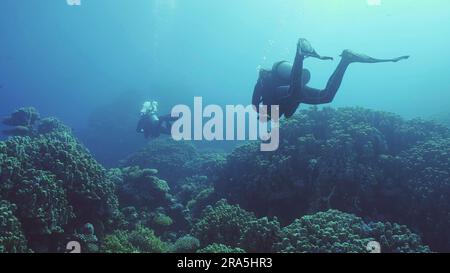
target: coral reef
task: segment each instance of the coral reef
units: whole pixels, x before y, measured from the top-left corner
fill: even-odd
[[[243,235],[245,234],[249,227],[248,223],[256,219],[253,214],[242,209],[236,205],[230,205],[224,200],[220,200],[213,206],[208,206],[203,212],[201,218],[193,225],[192,234],[200,240],[202,246],[206,246],[213,243],[219,243],[234,247],[238,246]]]
[[[290,225],[282,229],[282,241],[276,245],[277,250],[281,252],[312,253],[363,253],[368,252],[367,245],[372,241],[378,241],[381,245],[381,252],[385,253],[390,252],[396,252],[400,253],[407,252],[430,252],[429,248],[422,244],[419,236],[410,232],[407,227],[388,223],[384,224],[379,222],[367,224],[360,218],[353,215],[334,210],[330,210],[326,212],[320,212],[313,215],[308,215],[296,220]]]
[[[437,114],[431,117],[431,119],[435,121],[448,127],[450,127],[450,112],[444,112]]]
[[[246,252],[242,249],[238,248],[234,248],[221,244],[214,243],[214,244],[209,245],[197,251],[197,253],[244,253]]]
[[[95,234],[95,229],[94,225],[90,223],[86,223],[83,227],[81,233],[77,233],[74,235],[74,239],[79,242],[80,242],[82,251],[84,252],[91,253],[95,253],[99,251],[99,242],[98,238]]]
[[[129,168],[117,169],[113,169],[109,171],[109,177],[116,183],[118,196],[121,206],[133,206],[138,208],[145,207],[152,210],[158,207],[167,205],[171,202],[170,197],[168,194],[170,189],[167,182],[157,177],[158,171],[154,169],[141,169],[138,167],[127,167]]]
[[[141,168],[146,168],[157,169],[159,172],[159,177],[167,181],[169,185],[174,186],[180,180],[189,175],[189,169],[183,165],[187,162],[192,160],[198,156],[198,152],[195,147],[184,142],[179,142],[168,139],[157,139],[150,143],[144,148],[132,155],[122,162],[122,166],[126,167],[131,166],[137,166]]]
[[[108,172],[108,176],[115,184],[117,188],[117,194],[121,209],[121,215],[118,226],[128,229],[132,229],[137,225],[141,225],[151,228],[156,234],[161,235],[168,232],[173,231],[189,230],[189,223],[184,211],[184,206],[180,204],[170,193],[170,188],[166,181],[157,177],[158,171],[154,169],[141,169],[137,167],[128,167],[120,169],[112,169]]]
[[[160,138],[153,141],[143,148],[122,161],[122,167],[129,167],[137,166],[141,168],[146,168],[157,169],[159,177],[167,181],[171,187],[176,188],[186,177],[195,176],[204,176],[213,179],[218,175],[217,170],[222,168],[226,161],[226,157],[223,153],[205,151],[197,149],[194,145],[186,142],[177,141],[167,138]]]
[[[27,245],[25,237],[23,234],[20,222],[14,214],[17,208],[16,206],[6,201],[0,200],[0,253],[24,253],[29,251]]]
[[[36,122],[40,119],[40,115],[35,108],[31,107],[26,108],[21,108],[17,110],[8,117],[4,118],[2,122],[5,125],[13,128],[5,130],[2,132],[7,135],[20,136],[34,135],[34,127]]]
[[[385,253],[424,252],[430,252],[430,248],[422,243],[420,236],[413,233],[405,226],[389,223],[375,222],[365,223],[360,217],[334,210],[303,216],[284,228],[280,228],[280,225],[276,218],[271,220],[266,217],[257,219],[250,213],[235,205],[229,205],[224,199],[212,206],[207,207],[198,221],[194,226],[192,232],[200,241],[200,245],[204,247],[200,252],[227,251],[228,247],[241,249],[248,253],[266,253],[281,252],[300,253],[305,252],[316,253],[320,252],[337,253],[367,253],[369,241],[378,241],[381,245],[381,251]]]
[[[200,246],[200,241],[196,238],[190,235],[186,235],[176,240],[176,242],[172,245],[171,250],[171,252],[176,253],[195,253]]]
[[[276,251],[275,244],[281,240],[281,231],[280,224],[276,218],[272,219],[268,219],[267,216],[259,219],[250,221],[248,224],[248,229],[243,235],[239,244],[241,248],[245,249],[249,253],[272,253]]]
[[[215,203],[217,199],[214,193],[214,189],[212,181],[207,176],[203,175],[196,175],[191,177],[187,177],[181,182],[176,195],[177,200],[186,207],[192,218],[198,218],[203,210],[207,205]]]
[[[219,197],[227,199],[230,203],[237,204],[259,216],[277,216],[282,224],[286,224],[303,215],[330,209],[337,209],[369,218],[402,223],[422,232],[425,241],[440,250],[450,248],[448,237],[437,239],[437,234],[450,227],[447,213],[450,209],[446,200],[450,200],[448,164],[450,150],[447,144],[450,137],[449,129],[436,123],[419,120],[406,121],[396,115],[359,108],[345,108],[337,110],[329,108],[321,110],[314,108],[301,112],[282,124],[280,147],[275,153],[259,152],[259,146],[255,143],[243,145],[230,154],[220,176],[215,182],[215,192]],[[428,191],[434,192],[434,196],[424,197]],[[428,224],[423,224],[425,218]]]
[[[3,121],[11,128],[8,140],[0,141],[0,252],[64,252],[66,242],[73,240],[80,242],[83,252],[136,253],[235,253],[300,252],[368,252],[368,242],[380,242],[382,252],[404,253],[413,252],[449,251],[450,247],[450,155],[450,129],[432,122],[417,120],[406,121],[395,115],[358,108],[304,110],[282,124],[280,149],[274,153],[260,152],[258,143],[244,144],[225,157],[222,153],[200,150],[189,144],[163,139],[153,141],[145,148],[124,160],[121,168],[105,170],[73,135],[70,129],[55,118],[42,118],[34,108],[22,108]]]
[[[118,230],[113,233],[106,236],[101,247],[101,252],[110,253],[163,253],[168,251],[169,245],[158,238],[151,229],[146,228],[142,226],[137,226],[133,231]]]
[[[450,226],[450,138],[435,138],[415,146],[405,151],[401,155],[401,162],[404,167],[400,173],[401,177],[405,180],[403,189],[403,194],[396,194],[401,201],[396,209],[396,219],[423,232],[425,241],[434,247],[434,249],[444,251],[450,249],[450,234],[447,233]]]
[[[100,234],[110,225],[117,212],[117,199],[115,193],[115,185],[109,180],[103,167],[99,165],[86,149],[75,139],[70,130],[55,119],[44,119],[42,123],[34,124],[36,128],[32,136],[18,137],[12,137],[5,141],[0,143],[0,199],[5,200],[17,206],[16,215],[22,225],[23,230],[30,247],[34,251],[54,251],[58,250],[59,239],[72,234],[74,230],[88,222],[94,223]]]

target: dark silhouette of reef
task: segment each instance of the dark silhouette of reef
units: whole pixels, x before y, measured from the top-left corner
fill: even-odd
[[[125,158],[119,168],[106,170],[73,135],[69,128],[54,118],[40,118],[35,108],[22,108],[9,117],[6,126],[25,126],[28,130],[10,131],[8,140],[0,141],[0,252],[64,252],[68,241],[80,241],[83,252],[133,253],[138,252],[162,253],[171,252],[183,253],[206,252],[218,253],[267,252],[369,252],[368,242],[379,241],[382,252],[416,252],[449,251],[449,190],[450,180],[449,171],[450,133],[448,128],[434,123],[418,120],[406,121],[395,115],[358,108],[305,110],[283,123],[280,149],[272,153],[261,153],[257,143],[245,144],[228,155],[198,149],[188,144],[164,139],[153,141],[139,151]]]

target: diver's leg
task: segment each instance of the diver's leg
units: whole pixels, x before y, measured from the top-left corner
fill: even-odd
[[[280,109],[284,113],[285,117],[290,118],[296,111],[299,105],[299,101],[302,93],[302,88],[304,87],[303,80],[303,66],[306,55],[307,50],[312,50],[309,44],[305,39],[300,39],[297,48],[296,56],[294,62],[291,73],[291,77],[288,92],[288,96],[281,98],[282,103],[280,103]]]
[[[300,96],[303,83],[302,84],[303,78],[302,76],[305,57],[301,52],[302,51],[298,49],[296,55],[292,69],[290,82],[289,91],[289,96],[294,100],[299,98]]]
[[[397,62],[401,60],[408,59],[410,56],[404,56],[392,59],[377,59],[366,55],[360,54],[355,53],[349,50],[344,50],[341,56],[342,57],[340,62],[336,69],[330,78],[325,89],[321,90],[316,89],[308,87],[303,87],[301,96],[300,101],[304,103],[316,105],[329,103],[333,101],[336,94],[340,87],[344,77],[346,71],[348,67],[351,63],[374,63],[393,62]]]
[[[341,56],[344,59],[346,59],[351,62],[364,63],[373,63],[394,62],[399,62],[397,61],[405,60],[409,58],[409,56],[402,56],[397,58],[389,59],[379,59],[375,58],[362,54],[356,53],[350,50],[344,50]]]
[[[165,122],[160,128],[160,133],[162,134],[171,135],[171,129],[172,125],[171,123],[167,123]]]
[[[352,62],[346,58],[342,58],[340,62],[334,72],[328,80],[326,88],[322,90],[317,89],[305,86],[302,90],[302,95],[301,93],[300,101],[303,103],[315,105],[328,103],[332,102],[335,96],[341,85],[346,71],[348,67]]]
[[[172,117],[171,114],[166,114],[168,115],[159,116],[158,118],[161,124],[161,122],[172,122],[177,120],[179,118],[177,117]]]
[[[159,123],[160,133],[168,135],[172,135],[171,134],[172,123],[178,119],[178,117],[173,117],[169,114],[163,116],[159,116]]]

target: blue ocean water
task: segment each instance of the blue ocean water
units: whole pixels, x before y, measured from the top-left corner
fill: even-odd
[[[198,225],[201,208],[214,204],[217,210],[235,210],[252,220],[245,212],[216,201],[223,197],[260,217],[277,215],[283,228],[302,216],[331,208],[341,210],[316,215],[319,220],[335,217],[344,223],[355,219],[343,212],[361,217],[361,239],[378,232],[377,221],[405,224],[435,250],[448,251],[450,244],[448,213],[449,203],[448,130],[433,123],[399,120],[394,116],[373,113],[364,109],[392,112],[407,119],[420,118],[450,117],[450,52],[450,2],[446,0],[214,0],[80,0],[81,5],[73,6],[66,1],[0,0],[0,117],[7,116],[20,107],[33,106],[45,117],[54,116],[73,129],[75,135],[101,164],[104,170],[85,158],[84,150],[58,151],[54,154],[42,152],[37,139],[37,149],[29,151],[31,160],[45,156],[57,158],[72,167],[69,157],[90,173],[77,181],[89,190],[80,197],[91,201],[90,191],[116,197],[111,189],[117,186],[121,210],[128,205],[141,209],[141,185],[158,184],[157,192],[146,205],[141,221],[152,219],[166,224],[175,218],[176,228],[149,225],[163,240],[176,245],[176,240],[195,230],[203,248],[216,241],[204,235],[219,233],[187,223],[193,218]],[[179,104],[192,105],[194,97],[202,97],[204,104],[250,104],[259,70],[281,60],[293,61],[299,37],[307,38],[320,54],[335,57],[334,62],[307,58],[305,65],[312,73],[311,87],[323,88],[336,67],[342,50],[349,49],[383,59],[410,54],[410,59],[397,63],[351,64],[334,101],[328,105],[334,108],[361,106],[350,110],[309,111],[285,127],[284,145],[278,153],[262,155],[248,146],[230,153],[235,143],[202,143],[198,152],[185,143],[175,144],[145,139],[135,131],[142,103],[147,100],[158,100],[161,114],[169,113],[173,106]],[[99,230],[101,245],[103,234],[113,234],[105,225],[111,216],[102,202],[86,205],[76,199],[66,198],[77,214],[73,220],[64,219],[65,211],[55,216],[69,236],[86,227]],[[7,178],[24,188],[29,180],[67,187],[55,193],[55,200],[67,192],[72,193],[72,173],[60,175],[60,166],[43,166],[33,161],[31,170],[21,170],[27,179]],[[422,251],[420,241],[405,228],[393,225],[394,233],[406,234],[406,246],[396,246],[388,251]],[[38,252],[53,249],[44,243],[28,238],[35,231],[24,223],[29,248]],[[189,210],[189,217],[183,218],[176,210],[180,208]],[[21,204],[13,193],[2,199]],[[58,140],[57,145],[74,148],[73,144]],[[175,198],[166,201],[169,185]],[[61,182],[53,177],[55,173],[67,179]],[[149,157],[156,162],[157,167],[146,161]],[[65,249],[61,240],[55,249]],[[109,205],[115,203],[106,198],[101,200]],[[125,208],[120,214],[125,219],[128,213]],[[14,160],[20,156],[10,151]],[[131,233],[133,228],[120,226]],[[221,220],[226,227],[230,219]],[[244,244],[251,252],[253,246]]]
[[[412,56],[409,61],[397,64],[359,65],[350,68],[342,88],[332,106],[351,106],[356,105],[395,112],[407,117],[428,116],[447,109],[450,96],[449,83],[445,76],[450,69],[450,57],[448,51],[450,44],[450,4],[445,0],[420,1],[390,0],[375,1],[357,0],[342,1],[332,0],[237,1],[175,0],[138,0],[130,2],[116,0],[82,1],[82,6],[70,6],[64,1],[26,1],[4,0],[0,2],[0,114],[4,115],[21,106],[33,105],[46,115],[56,115],[76,129],[83,128],[88,115],[100,105],[107,103],[124,91],[137,90],[144,93],[146,97],[158,99],[163,107],[169,110],[174,104],[191,102],[193,95],[200,95],[212,103],[248,103],[257,75],[257,66],[269,67],[277,60],[293,60],[296,42],[299,37],[306,37],[320,53],[337,57],[343,49],[348,48],[378,57],[389,57],[408,54]],[[311,60],[306,63],[313,73],[312,84],[318,87],[324,86],[336,63]]]

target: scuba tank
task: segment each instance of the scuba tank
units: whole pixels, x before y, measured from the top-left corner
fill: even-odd
[[[292,69],[292,64],[286,61],[281,61],[276,63],[275,63],[272,68],[272,72],[276,79],[281,82],[286,83],[290,82]]]

